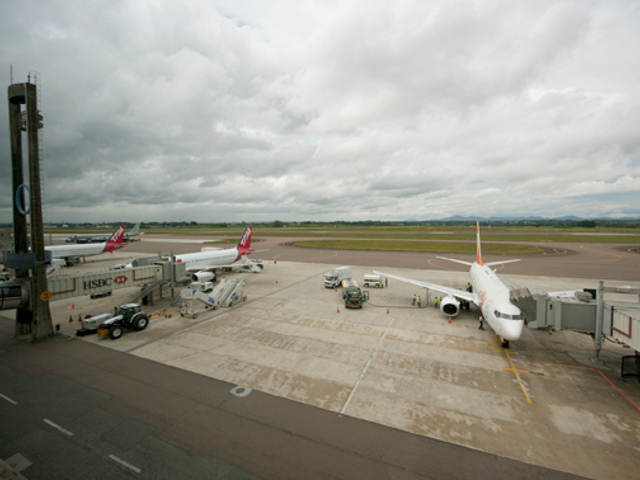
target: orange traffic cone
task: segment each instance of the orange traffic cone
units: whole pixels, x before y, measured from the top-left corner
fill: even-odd
[[[389,314],[390,312],[390,311],[388,308],[386,313]]]
[[[82,321],[82,317],[79,313],[78,322],[81,323]]]
[[[274,260],[274,265],[277,264],[277,259]]]
[[[70,315],[69,319],[69,323],[72,323],[73,321],[73,319],[71,315]]]
[[[71,309],[75,309],[75,305],[73,303],[71,306]]]
[[[552,335],[552,331],[550,329],[549,333],[550,337]]]
[[[448,318],[448,323],[451,324],[451,317]]]
[[[339,306],[337,309],[337,312],[339,315],[340,311]]]
[[[278,280],[277,279],[275,283],[278,284]]]

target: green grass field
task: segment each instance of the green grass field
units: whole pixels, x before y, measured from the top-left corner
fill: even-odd
[[[475,243],[422,242],[390,241],[379,241],[371,240],[365,241],[351,240],[318,240],[316,241],[304,241],[295,243],[295,246],[316,248],[335,249],[358,250],[397,251],[421,252],[444,253],[456,253],[473,254],[477,252]],[[531,246],[508,244],[482,244],[482,253],[496,254],[522,255],[540,253],[545,250]]]

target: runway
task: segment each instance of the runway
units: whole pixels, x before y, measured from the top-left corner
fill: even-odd
[[[640,277],[640,249],[639,245],[602,244],[594,243],[584,244],[574,243],[516,242],[520,244],[536,246],[545,250],[543,254],[526,255],[519,257],[522,261],[499,267],[501,273],[608,280],[637,281]],[[440,254],[405,252],[343,250],[307,248],[291,246],[295,242],[318,239],[313,237],[261,237],[254,232],[254,258],[300,262],[406,268],[418,268],[453,271],[466,271],[464,266],[441,260],[435,257]],[[229,237],[180,237],[180,243],[174,243],[172,237],[154,235],[129,245],[123,252],[140,253],[154,255],[160,250],[167,253],[181,254],[200,250],[203,246],[196,243],[219,239],[229,239]],[[514,258],[510,256],[483,255],[485,262],[491,262]],[[449,256],[472,262],[474,255],[440,255]],[[220,245],[220,248],[229,248],[229,245]],[[164,237],[166,243],[161,242]],[[211,247],[217,245],[205,245]]]

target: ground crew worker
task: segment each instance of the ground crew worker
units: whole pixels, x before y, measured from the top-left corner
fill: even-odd
[[[386,276],[384,280],[385,286],[386,287],[388,287],[388,279]]]
[[[412,305],[415,305],[416,301],[416,295],[415,293],[413,294]]]
[[[421,302],[419,294],[417,297],[417,303],[419,308],[421,308]]]
[[[438,307],[438,301],[439,303],[438,297],[435,297],[434,302],[434,308],[437,309]]]
[[[479,319],[479,330],[484,330],[484,326],[483,323],[484,321],[482,316],[480,316]]]

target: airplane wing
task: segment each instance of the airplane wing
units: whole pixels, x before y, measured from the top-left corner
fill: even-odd
[[[421,287],[426,288],[447,294],[448,295],[464,300],[469,301],[477,305],[478,304],[476,295],[474,293],[430,283],[398,276],[377,271],[374,271],[374,273],[407,283],[413,284]]]

